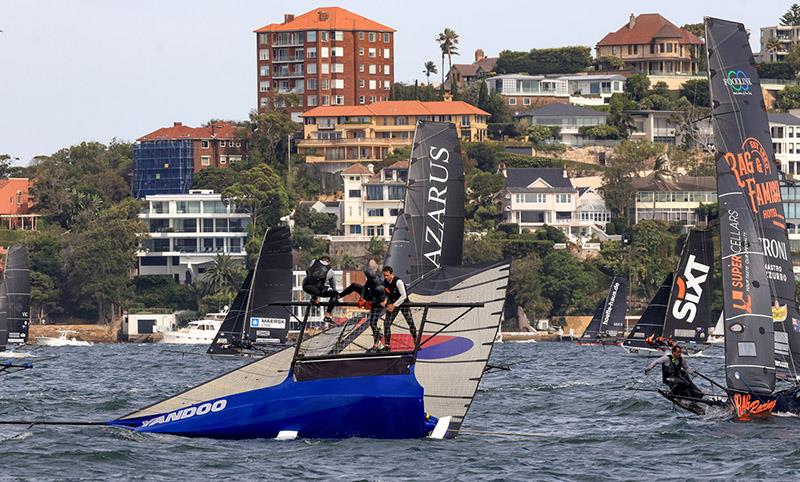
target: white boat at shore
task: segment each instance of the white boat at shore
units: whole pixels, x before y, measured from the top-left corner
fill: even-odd
[[[34,358],[37,356],[28,352],[21,352],[10,350],[0,352],[0,359],[28,358]]]
[[[68,335],[72,334],[76,334],[79,332],[72,330],[57,330],[59,337],[37,337],[36,344],[40,346],[55,346],[59,347],[64,346],[91,346],[94,344],[87,341],[79,340],[73,336],[69,339]]]
[[[161,343],[176,344],[211,344],[220,328],[227,312],[220,312],[218,313],[208,313],[204,319],[189,322],[186,327],[171,331],[164,332]]]

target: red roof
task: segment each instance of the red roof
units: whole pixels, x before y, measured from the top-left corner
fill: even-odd
[[[652,43],[655,38],[673,38],[678,39],[679,43],[686,44],[703,44],[702,40],[687,30],[677,26],[659,14],[641,14],[635,17],[633,28],[627,23],[617,31],[609,33],[601,40],[597,43],[597,47],[604,46],[638,44],[640,45]]]
[[[488,116],[489,113],[462,101],[432,101],[428,102],[416,101],[384,101],[362,106],[322,106],[313,108],[303,113],[302,117],[323,117],[356,116],[370,117],[375,116],[408,116],[447,115],[460,115],[471,114]]]
[[[387,169],[408,169],[409,167],[409,161],[405,160],[399,160],[394,163],[386,168]]]
[[[367,174],[374,174],[368,167],[362,164],[354,164],[341,171],[341,174],[350,174],[354,175]]]
[[[237,127],[233,124],[226,122],[216,122],[206,127],[195,128],[190,126],[186,126],[179,122],[175,122],[172,127],[161,128],[137,139],[139,141],[170,140],[193,139],[235,139]]]
[[[283,32],[313,30],[365,31],[395,32],[394,29],[339,7],[320,7],[281,23],[271,23],[254,31],[258,33],[265,32]]]

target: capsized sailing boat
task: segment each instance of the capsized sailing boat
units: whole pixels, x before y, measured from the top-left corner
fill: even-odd
[[[168,399],[108,423],[140,431],[223,438],[314,437],[332,438],[345,437],[412,438],[432,433],[441,436],[455,436],[475,394],[498,329],[508,281],[508,263],[474,267],[461,266],[464,199],[463,166],[454,125],[447,123],[420,122],[415,133],[404,216],[398,223],[389,259],[401,277],[409,273],[412,287],[409,305],[420,328],[416,339],[410,338],[406,322],[394,321],[391,352],[364,353],[373,341],[362,316],[309,338],[302,336],[307,323],[302,323],[298,345],[277,352]]]
[[[691,352],[696,352],[707,346],[709,333],[712,322],[710,309],[711,301],[710,272],[713,266],[713,251],[712,234],[709,229],[692,229],[689,234],[683,247],[677,271],[668,275],[632,331],[622,345],[628,353],[643,356],[660,356],[664,347],[657,339],[666,339],[670,343],[679,343]]]
[[[599,303],[593,317],[578,342],[581,345],[618,345],[623,337],[625,328],[625,314],[627,310],[628,282],[627,278],[615,276],[609,288],[607,296]]]
[[[721,244],[727,405],[741,419],[781,412],[800,413],[800,404],[797,400],[795,341],[798,334],[791,326],[797,322],[797,308],[794,299],[794,279],[776,162],[773,152],[760,84],[749,44],[749,35],[743,24],[706,17],[712,116],[717,150],[716,157]],[[693,400],[666,394],[675,404],[710,404],[705,398]],[[783,389],[776,388],[777,374],[795,384]]]
[[[291,314],[285,307],[271,306],[273,302],[290,300],[292,291],[292,251],[290,230],[288,226],[279,226],[268,229],[264,236],[258,259],[254,270],[249,271],[222,324],[207,352],[212,355],[243,355],[264,354],[265,348],[281,343],[285,343],[288,335]]]

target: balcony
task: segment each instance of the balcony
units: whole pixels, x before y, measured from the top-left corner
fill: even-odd
[[[302,88],[295,88],[291,89],[283,88],[278,88],[276,92],[280,94],[288,94],[295,93],[300,94],[304,93],[304,89]]]
[[[301,62],[305,62],[305,53],[299,53],[295,55],[279,56],[275,56],[272,60],[273,63]]]
[[[338,138],[336,139],[306,139],[298,142],[298,147],[305,147],[325,146],[338,145],[379,145],[383,146],[400,145],[404,145],[411,144],[412,140],[411,138],[394,138],[390,139],[382,138]]]
[[[274,79],[289,78],[304,78],[304,72],[290,71],[281,71],[274,71],[272,76]]]

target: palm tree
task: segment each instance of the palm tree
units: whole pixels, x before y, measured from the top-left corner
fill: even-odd
[[[426,75],[428,85],[430,86],[430,78],[431,74],[435,74],[439,72],[438,71],[436,67],[434,62],[429,60],[430,61],[425,62],[424,67],[423,73]]]
[[[459,35],[453,30],[449,28],[445,28],[442,32],[438,34],[436,41],[439,43],[442,54],[442,61],[441,59],[442,67],[442,84],[444,84],[444,76],[445,72],[444,65],[444,59],[447,55],[450,69],[452,66],[452,55],[459,55],[457,45],[459,41]]]
[[[239,287],[235,285],[237,279],[240,279],[240,267],[236,261],[230,256],[226,254],[218,254],[214,259],[212,266],[206,270],[203,275],[203,279],[209,286],[214,293],[225,292],[231,293]]]

